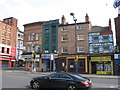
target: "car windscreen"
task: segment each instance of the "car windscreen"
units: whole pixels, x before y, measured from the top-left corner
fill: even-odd
[[[70,74],[72,77],[83,81],[89,80],[88,79],[81,76],[80,75]]]

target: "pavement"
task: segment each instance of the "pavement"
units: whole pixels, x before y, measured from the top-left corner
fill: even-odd
[[[56,73],[54,72],[37,72],[25,71],[25,68],[21,67],[23,68],[2,68],[2,72],[12,72],[21,73],[30,74],[43,75],[48,75],[52,73]],[[89,74],[78,74],[84,77],[93,78],[97,78],[110,79],[118,79],[119,78],[120,80],[120,76],[110,75],[103,75]]]

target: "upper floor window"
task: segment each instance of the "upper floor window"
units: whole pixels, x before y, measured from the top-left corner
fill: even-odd
[[[68,41],[68,39],[67,35],[62,35],[62,41]]]
[[[94,36],[93,39],[94,40],[99,40],[98,36]]]
[[[28,34],[28,41],[30,41],[30,34]]]
[[[30,46],[27,46],[27,51],[30,52],[31,50]]]
[[[109,53],[109,45],[104,45],[103,48],[104,53]]]
[[[8,26],[8,30],[10,31],[11,30],[11,26]]]
[[[78,46],[77,52],[78,51],[80,53],[85,52],[85,50],[84,46]]]
[[[62,47],[61,51],[62,50],[61,52],[64,53],[68,53],[68,47]]]
[[[35,40],[38,40],[39,38],[38,34],[35,35]]]
[[[5,38],[2,38],[2,44],[5,44]]]
[[[7,45],[10,45],[10,40],[7,40]]]
[[[35,48],[36,53],[37,52],[40,52],[40,46],[38,44]]]
[[[8,33],[8,38],[10,38],[10,34],[11,35],[9,31]]]
[[[104,41],[105,40],[109,40],[109,36],[103,36]]]
[[[61,31],[68,31],[68,28],[67,27],[63,27],[62,26]]]
[[[94,46],[93,49],[94,49],[94,53],[99,53],[99,46]]]
[[[78,36],[78,40],[84,40],[84,34],[79,34]]]
[[[6,29],[6,24],[4,24],[3,28]]]
[[[31,38],[31,40],[35,40],[35,33],[32,33]]]
[[[80,30],[85,29],[85,26],[77,26],[77,30]]]

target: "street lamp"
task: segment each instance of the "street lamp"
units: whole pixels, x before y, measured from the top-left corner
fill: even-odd
[[[77,31],[76,33],[77,27],[77,22],[76,24],[77,19],[75,18],[74,13],[70,13],[71,16],[73,16],[73,19],[75,23],[75,32],[74,30],[75,38],[75,54],[76,54],[75,58],[74,62],[75,60],[76,73],[77,75],[78,73],[78,62],[77,49]]]

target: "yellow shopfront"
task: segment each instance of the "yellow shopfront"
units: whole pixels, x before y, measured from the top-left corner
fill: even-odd
[[[89,64],[90,68],[89,69],[91,70],[89,70],[91,74],[100,74],[109,75],[113,75],[113,62],[111,58],[111,56],[98,56],[100,57],[96,56],[98,57],[93,56],[91,57],[90,58],[90,63]]]

